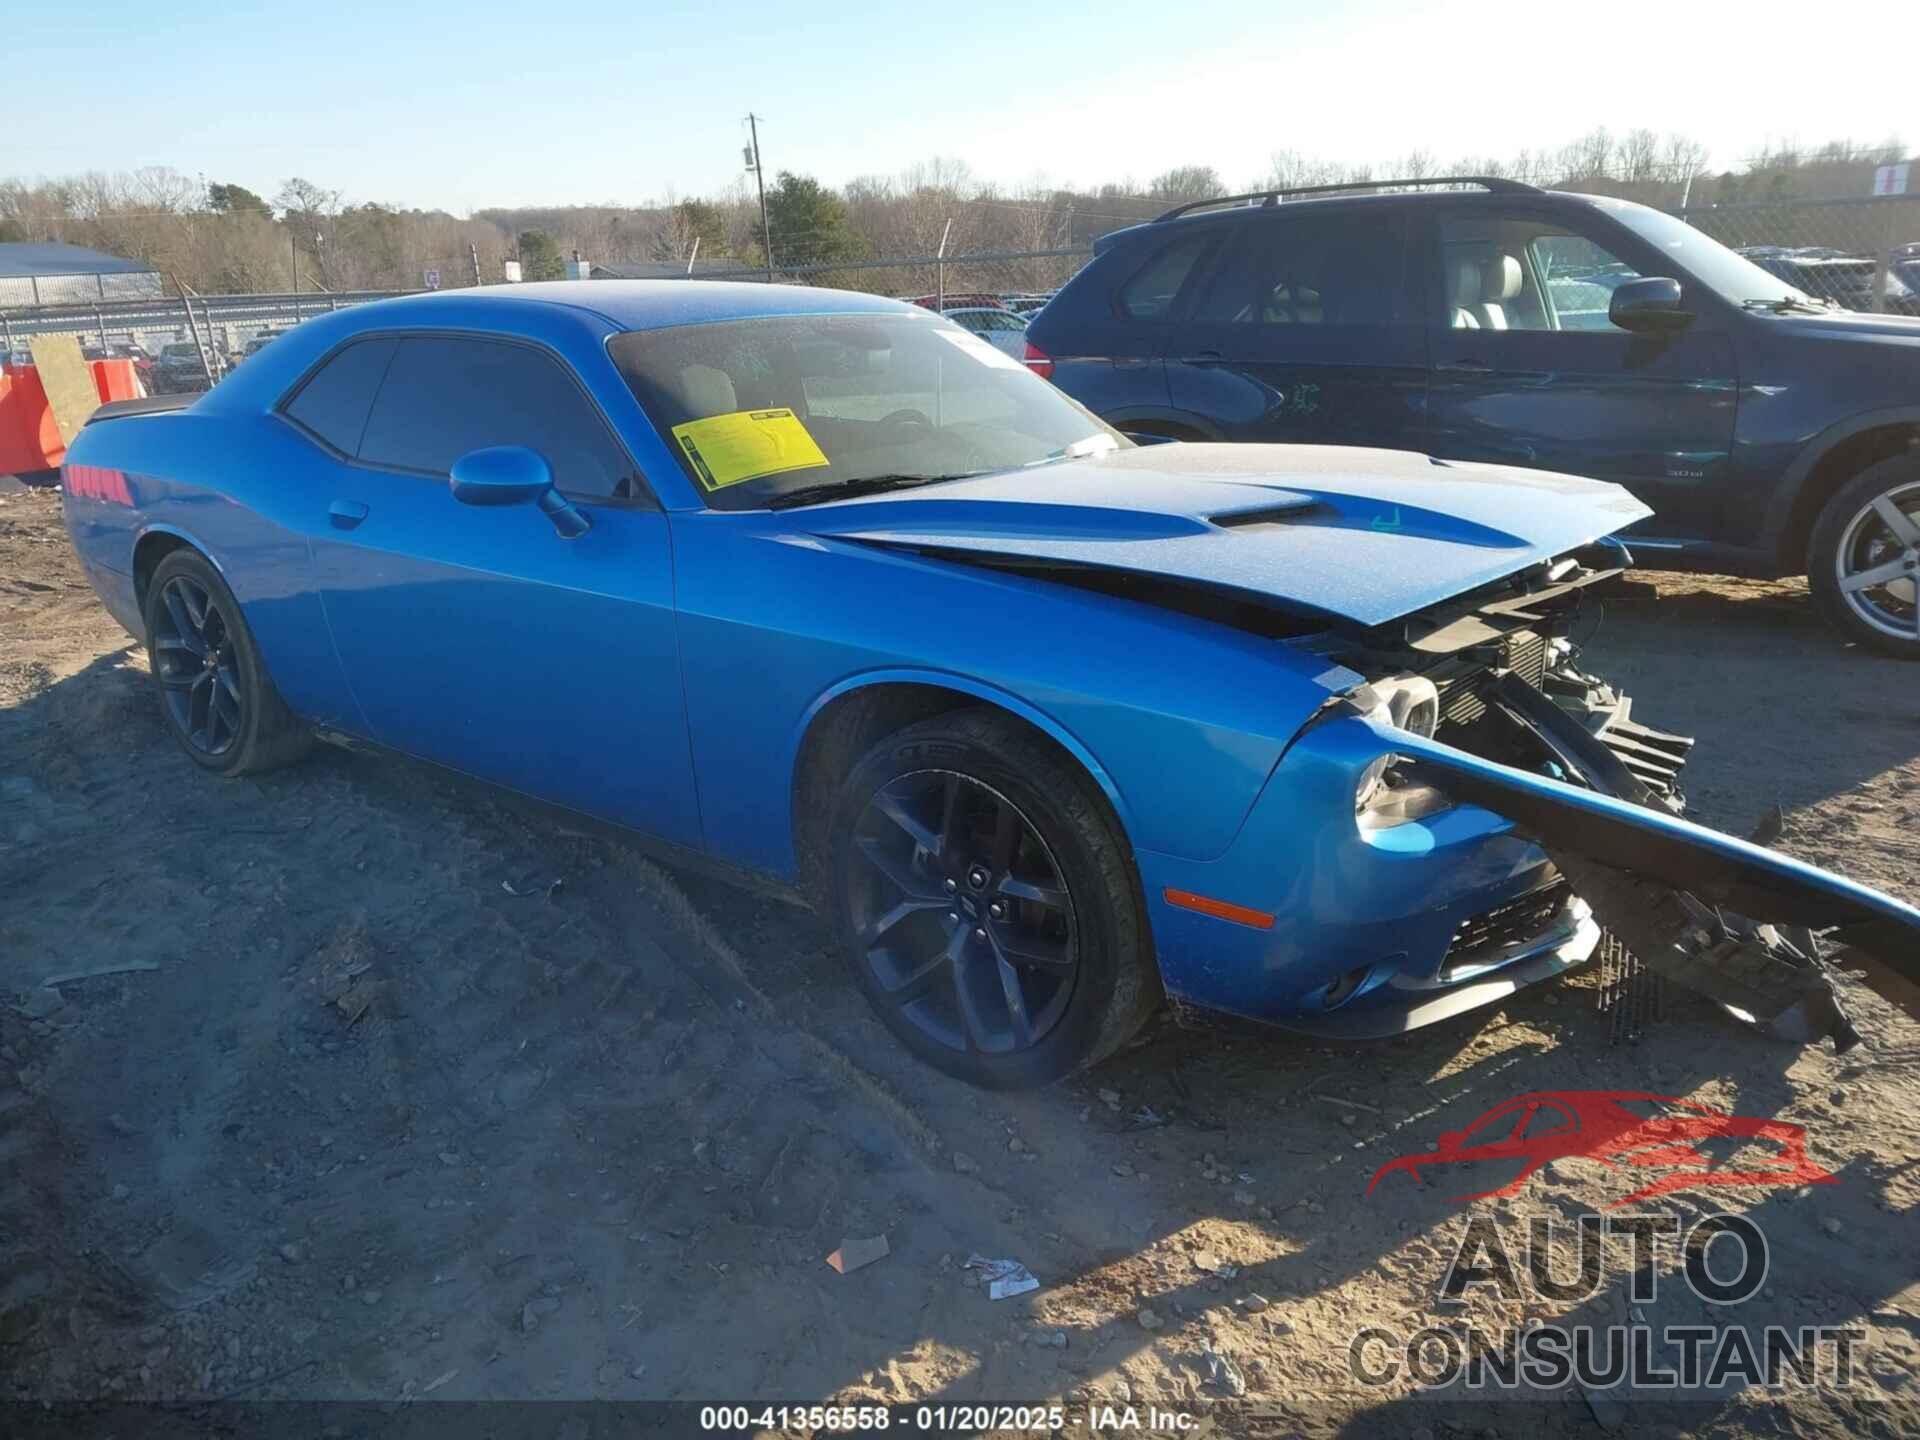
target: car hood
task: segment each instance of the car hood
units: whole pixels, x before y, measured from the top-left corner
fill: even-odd
[[[1774,317],[1779,328],[1822,339],[1857,339],[1869,341],[1903,341],[1909,344],[1920,344],[1920,316],[1852,311],[1838,311],[1820,315],[1791,313]]]
[[[1619,486],[1555,473],[1449,462],[1405,452],[1337,447],[1166,444],[793,511],[786,519],[813,535],[968,557],[1086,567],[1164,577],[1242,592],[1295,609],[1367,627],[1396,619],[1603,537],[1653,513]]]

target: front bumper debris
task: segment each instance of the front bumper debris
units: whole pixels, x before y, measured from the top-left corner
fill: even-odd
[[[1909,980],[1920,982],[1920,910],[1752,843],[1680,819],[1676,795],[1655,790],[1619,754],[1538,689],[1507,676],[1496,686],[1490,702],[1517,741],[1532,740],[1538,769],[1523,769],[1420,737],[1390,731],[1382,739],[1411,762],[1414,775],[1453,798],[1502,814],[1544,850],[1605,928],[1655,973],[1708,996],[1781,1038],[1807,1043],[1829,1037],[1841,1051],[1859,1040],[1834,991],[1828,943],[1860,950]]]
[[[1417,736],[1367,712],[1375,700],[1367,686],[1349,696],[1350,712],[1331,723],[1364,727],[1375,755],[1393,754],[1398,780],[1498,814],[1545,853],[1606,932],[1647,970],[1706,995],[1777,1036],[1806,1043],[1829,1037],[1841,1051],[1859,1041],[1833,989],[1834,962],[1846,947],[1870,956],[1906,981],[1920,984],[1920,910],[1760,846],[1684,821],[1679,776],[1693,742],[1635,722],[1631,700],[1575,666],[1577,651],[1567,638],[1586,592],[1620,573],[1561,560],[1500,590],[1462,598],[1359,640],[1339,640],[1327,647],[1333,656],[1367,676],[1411,671],[1436,683],[1441,720],[1432,736]]]

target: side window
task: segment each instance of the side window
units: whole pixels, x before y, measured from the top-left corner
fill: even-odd
[[[1120,290],[1117,300],[1119,310],[1131,319],[1164,320],[1170,318],[1175,301],[1211,238],[1209,234],[1193,234],[1179,239],[1159,250]]]
[[[1439,229],[1449,328],[1620,333],[1607,317],[1613,290],[1640,272],[1597,242],[1548,220],[1506,216],[1447,219]]]
[[[398,344],[361,439],[357,458],[371,464],[445,475],[458,457],[478,448],[508,444],[528,446],[548,459],[558,488],[576,495],[603,497],[628,494],[630,465],[573,379],[556,359],[525,345],[458,337],[405,337]]]
[[[1618,330],[1607,317],[1613,289],[1625,281],[1640,278],[1637,271],[1592,240],[1575,234],[1540,234],[1530,242],[1531,259],[1543,286],[1554,327],[1565,330]]]
[[[288,417],[342,455],[355,456],[376,393],[391,361],[397,342],[387,337],[353,342],[338,352],[305,382],[282,409]]]
[[[1542,1102],[1533,1108],[1520,1133],[1521,1139],[1534,1140],[1575,1131],[1578,1127],[1572,1115],[1564,1108],[1552,1102]]]
[[[1418,324],[1407,281],[1404,228],[1396,216],[1264,217],[1238,225],[1219,270],[1193,317],[1204,324],[1387,326]]]
[[[1513,1139],[1521,1122],[1531,1110],[1531,1106],[1520,1104],[1494,1111],[1477,1121],[1465,1131],[1462,1137],[1462,1145],[1484,1145],[1501,1143]]]

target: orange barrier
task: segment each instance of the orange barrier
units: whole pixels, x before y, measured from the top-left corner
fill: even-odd
[[[36,368],[0,366],[0,474],[18,474],[57,467],[62,463],[66,449],[56,425]],[[135,398],[143,394],[131,359],[109,359],[89,362],[101,402]]]

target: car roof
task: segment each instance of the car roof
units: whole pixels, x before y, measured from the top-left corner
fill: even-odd
[[[858,292],[777,284],[696,280],[589,280],[517,283],[434,291],[378,302],[384,316],[394,319],[431,320],[433,307],[455,303],[512,309],[527,306],[561,307],[593,313],[620,330],[641,331],[730,320],[806,315],[855,314],[927,315],[927,310],[904,302]]]

